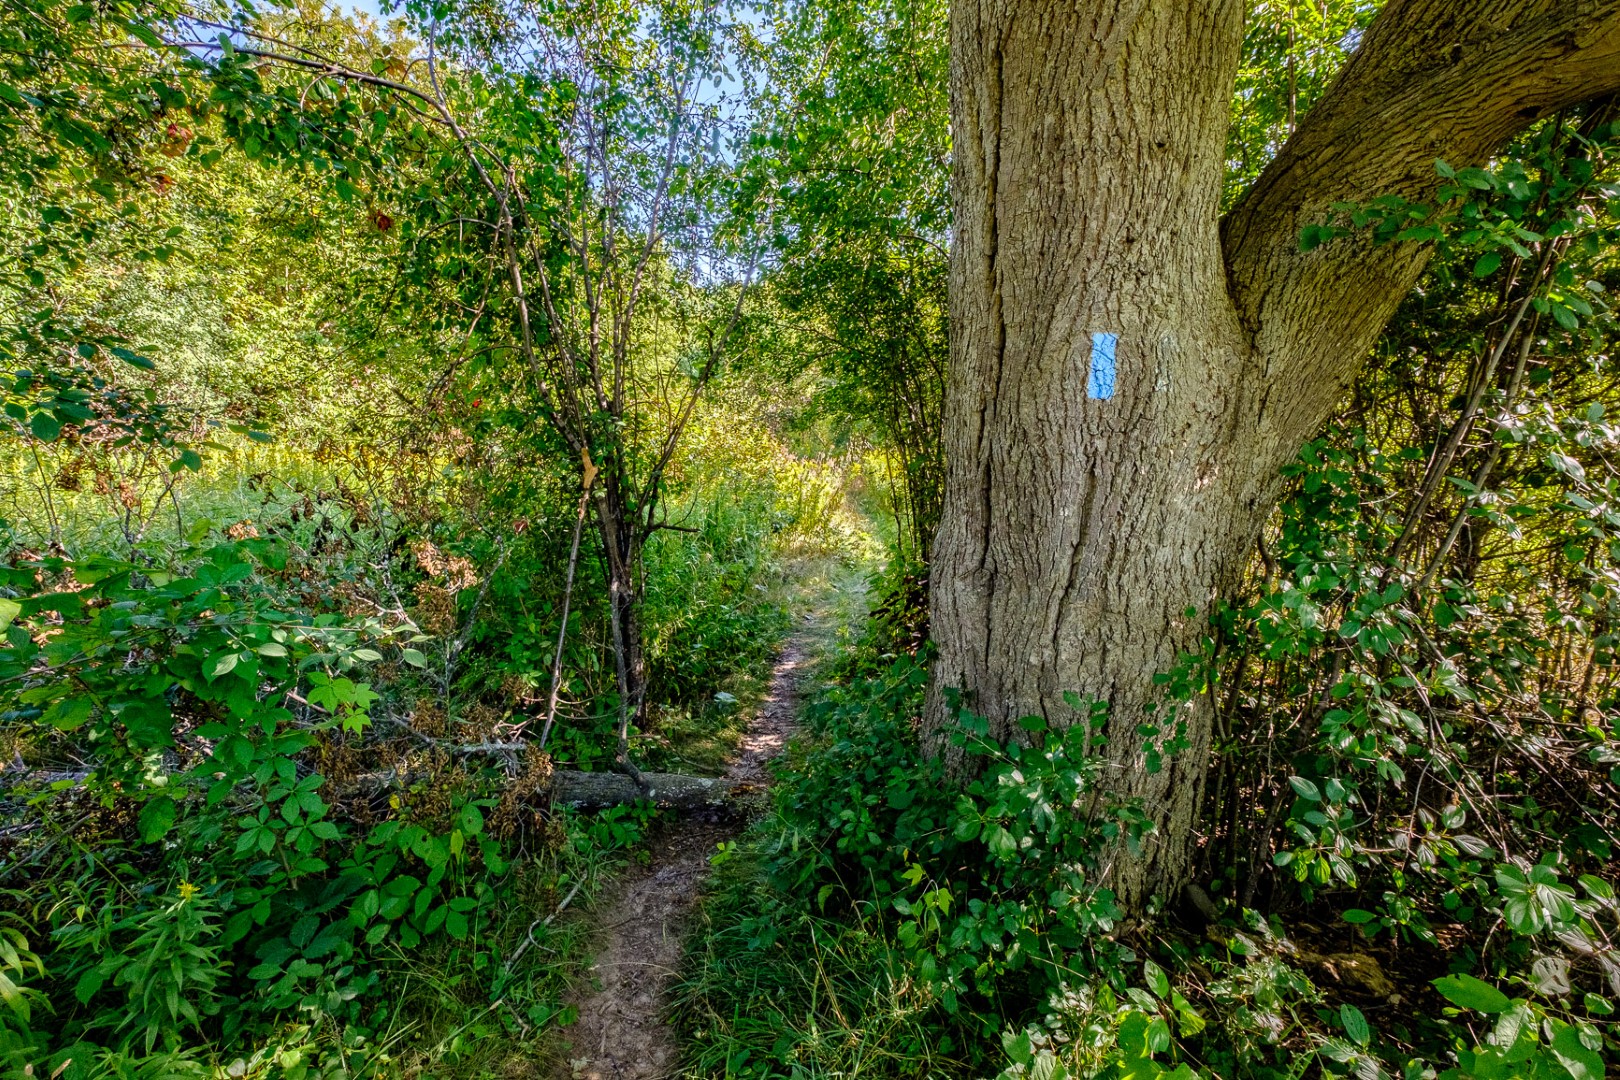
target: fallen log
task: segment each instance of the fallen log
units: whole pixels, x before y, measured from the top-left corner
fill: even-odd
[[[599,809],[648,799],[661,807],[690,810],[722,804],[739,785],[730,780],[651,772],[642,773],[649,789],[645,791],[630,777],[621,773],[557,770],[550,779],[554,804],[574,809]]]
[[[631,776],[614,772],[591,772],[562,769],[552,774],[549,787],[554,805],[572,809],[591,810],[636,803],[645,799],[664,809],[691,810],[722,805],[734,794],[741,794],[753,786],[722,778],[707,778],[655,772],[642,773],[649,790],[643,790]],[[401,787],[405,778],[393,769],[340,781],[329,781],[325,790],[340,798],[357,793],[374,795]],[[0,770],[0,795],[12,784],[43,785],[70,779],[77,788],[91,774],[91,770],[65,771],[44,769]]]

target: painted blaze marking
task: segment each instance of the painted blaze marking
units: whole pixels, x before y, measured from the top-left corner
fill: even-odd
[[[1088,391],[1088,397],[1093,400],[1110,400],[1115,393],[1117,334],[1098,332],[1092,334],[1092,345]]]

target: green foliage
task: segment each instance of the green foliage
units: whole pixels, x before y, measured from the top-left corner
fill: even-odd
[[[832,443],[870,442],[883,453],[882,484],[902,525],[896,538],[903,557],[925,563],[937,527],[943,498],[942,404],[947,351],[946,260],[950,136],[945,81],[948,59],[946,13],[938,3],[874,4],[851,2],[783,5],[771,12],[769,44],[750,41],[745,54],[758,62],[751,103],[757,115],[752,137],[739,162],[750,214],[767,207],[779,262],[769,284],[771,302],[753,336],[751,362],[780,382],[798,382],[809,391],[794,424]]]
[[[858,920],[864,945],[834,933],[832,949],[878,949],[881,971],[903,970],[921,996],[917,1009],[963,1039],[995,1032],[998,1018],[1057,992],[1077,971],[1102,977],[1123,955],[1107,938],[1121,912],[1100,880],[1100,860],[1112,844],[1139,844],[1147,828],[1138,808],[1121,804],[1089,816],[1074,812],[1084,803],[1098,801],[1099,746],[1106,713],[1093,706],[1091,724],[1052,732],[1036,717],[1025,722],[1026,742],[1002,746],[989,742],[984,722],[965,713],[952,741],[954,760],[977,775],[962,791],[946,782],[946,760],[925,754],[915,739],[913,719],[925,684],[924,671],[911,660],[900,660],[883,676],[833,691],[806,712],[816,743],[779,781],[776,813],[756,839],[770,883],[765,914],[745,921],[746,949],[770,949],[785,935],[818,942],[826,915],[843,912]],[[702,1000],[689,988],[689,1007],[725,1016],[731,990],[711,986]],[[771,1034],[798,1053],[820,1053],[786,1025]],[[883,1000],[869,988],[855,992],[873,1003]],[[717,861],[740,857],[727,851]]]
[[[186,1030],[200,1031],[203,1018],[218,1014],[221,958],[211,940],[220,933],[208,900],[195,897],[195,887],[182,883],[179,899],[165,907],[155,908],[111,924],[77,927],[64,937],[65,949],[82,951],[88,962],[73,991],[81,1004],[88,1004],[105,986],[112,997],[122,997],[122,1006],[110,1009],[90,1026],[113,1026],[115,1017],[122,1016],[112,1034],[141,1044],[148,1055],[161,1038],[167,1048],[175,1047]]]
[[[1604,1076],[1603,1038],[1590,1024],[1566,1022],[1548,1011],[1541,1003],[1528,999],[1511,1000],[1490,984],[1465,974],[1442,977],[1434,982],[1437,992],[1459,1010],[1477,1012],[1497,1019],[1483,1041],[1458,1038],[1457,1067],[1440,1072],[1441,1080],[1485,1080],[1492,1077],[1526,1076],[1571,1077],[1580,1080]]]
[[[1293,131],[1298,119],[1321,97],[1382,5],[1368,0],[1261,0],[1252,4],[1245,25],[1243,57],[1232,102],[1232,122],[1228,132],[1228,164],[1223,202],[1228,207],[1249,187]]]

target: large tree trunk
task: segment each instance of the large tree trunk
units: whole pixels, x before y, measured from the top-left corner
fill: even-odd
[[[1298,228],[1328,218],[1332,203],[1394,192],[1417,198],[1432,193],[1434,158],[1477,164],[1514,131],[1550,111],[1620,86],[1620,0],[1392,0],[1344,74],[1223,227],[1218,214],[1229,106],[1246,5],[1237,0],[958,0],[952,11],[952,94],[956,160],[945,508],[932,566],[932,619],[939,655],[929,722],[936,732],[948,723],[941,690],[957,687],[1003,738],[1029,713],[1072,723],[1065,692],[1110,703],[1109,752],[1115,793],[1141,799],[1160,829],[1140,857],[1116,852],[1109,882],[1128,909],[1185,882],[1210,745],[1207,712],[1184,711],[1186,747],[1156,774],[1144,766],[1143,707],[1154,700],[1153,678],[1195,644],[1211,602],[1230,590],[1279,491],[1278,471],[1316,429],[1422,267],[1427,253],[1410,245],[1373,249],[1357,238],[1302,255]],[[1100,334],[1117,341],[1113,370],[1092,372]],[[1111,395],[1093,381],[1111,375]]]

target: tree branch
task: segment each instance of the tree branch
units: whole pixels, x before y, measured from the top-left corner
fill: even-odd
[[[1429,248],[1413,244],[1372,245],[1366,236],[1345,238],[1305,254],[1297,243],[1302,227],[1329,219],[1335,202],[1364,202],[1389,193],[1412,199],[1433,198],[1436,158],[1458,167],[1484,164],[1513,134],[1560,109],[1620,90],[1620,0],[1391,0],[1369,30],[1363,45],[1325,97],[1303,118],[1298,130],[1222,225],[1231,300],[1260,357],[1261,418],[1295,442],[1320,424],[1347,379],[1428,263]]]

